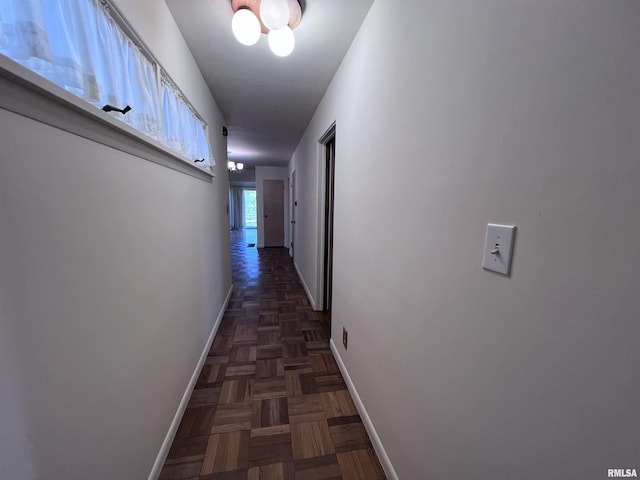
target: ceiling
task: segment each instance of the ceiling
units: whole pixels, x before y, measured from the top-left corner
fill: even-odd
[[[228,141],[229,159],[245,163],[248,169],[257,166],[283,166],[287,164],[313,114],[374,0],[302,0],[303,13],[301,23],[294,31],[296,38],[296,48],[290,56],[283,58],[273,55],[269,49],[265,34],[253,47],[246,47],[236,41],[231,31],[231,0],[165,0],[169,7],[225,119],[229,132]]]

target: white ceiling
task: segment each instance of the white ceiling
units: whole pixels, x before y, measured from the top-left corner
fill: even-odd
[[[374,0],[302,0],[303,14],[301,24],[295,29],[296,47],[290,57],[280,58],[270,52],[265,34],[253,47],[243,46],[236,41],[231,31],[231,0],[165,0],[169,7],[224,116],[229,132],[228,141],[229,159],[246,163],[249,168],[258,165],[285,166],[292,155],[310,119]]]

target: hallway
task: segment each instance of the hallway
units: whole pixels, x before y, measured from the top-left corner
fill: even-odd
[[[161,480],[195,479],[204,480],[385,480],[384,475],[328,344],[329,335],[316,312],[311,308],[286,248],[259,249],[246,246],[255,242],[255,229],[242,232],[232,232],[233,294],[160,476]]]

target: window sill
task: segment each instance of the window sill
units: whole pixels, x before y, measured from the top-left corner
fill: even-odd
[[[5,56],[0,53],[0,108],[16,113],[124,152],[194,177],[212,183],[213,173],[210,168],[200,166],[173,151],[161,143],[143,134],[132,127],[70,93]]]

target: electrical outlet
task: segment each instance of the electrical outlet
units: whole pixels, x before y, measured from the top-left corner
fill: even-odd
[[[345,349],[349,348],[348,347],[348,333],[345,327],[343,327],[343,344]]]

